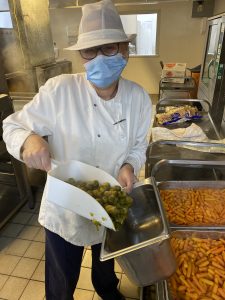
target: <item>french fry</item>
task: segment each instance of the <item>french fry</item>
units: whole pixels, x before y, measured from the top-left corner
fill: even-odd
[[[177,248],[178,267],[175,274],[170,279],[170,285],[172,290],[172,294],[176,295],[173,300],[182,300],[186,299],[193,300],[225,300],[225,255],[224,244],[225,240],[221,239],[216,240],[208,238],[207,239],[196,237],[189,237],[184,239],[178,238],[173,238],[172,245],[176,250]],[[184,247],[180,247],[182,244]]]
[[[216,300],[222,300],[222,298],[221,297],[216,295],[217,294],[212,293],[212,298]]]
[[[206,224],[211,225],[225,225],[225,189],[219,189],[192,188],[188,189],[174,189],[160,190],[160,194],[164,204],[165,209],[169,218],[170,222],[177,224],[184,225],[202,225]],[[222,247],[220,250],[216,250],[219,254],[221,250],[222,252]],[[224,245],[225,247],[225,240]]]
[[[221,295],[224,300],[225,298],[225,290],[221,288],[218,288],[218,292],[220,295],[220,297]]]
[[[217,294],[218,288],[218,284],[214,284],[213,287],[212,292],[215,294]]]

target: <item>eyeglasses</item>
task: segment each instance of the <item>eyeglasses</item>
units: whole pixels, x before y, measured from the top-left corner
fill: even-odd
[[[82,58],[87,60],[91,60],[95,58],[96,57],[99,50],[100,50],[103,55],[108,56],[115,56],[119,51],[119,43],[111,43],[113,44],[108,44],[100,46],[101,47],[96,47],[80,50],[80,53]]]

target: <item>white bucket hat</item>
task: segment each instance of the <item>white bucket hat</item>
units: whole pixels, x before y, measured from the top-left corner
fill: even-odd
[[[126,35],[119,15],[114,5],[111,0],[104,0],[99,2],[91,4],[87,4],[82,7],[82,16],[79,28],[79,32],[78,39],[76,44],[64,49],[67,50],[78,50],[85,49],[101,45],[112,43],[124,42],[128,42],[132,40],[135,35]]]

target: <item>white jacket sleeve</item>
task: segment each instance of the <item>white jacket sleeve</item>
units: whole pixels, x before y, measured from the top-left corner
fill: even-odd
[[[148,132],[150,128],[151,121],[152,115],[152,104],[147,93],[144,92],[143,96],[143,100],[141,109],[140,114],[137,132],[136,133],[135,142],[133,146],[130,150],[128,155],[124,163],[128,163],[132,165],[134,169],[134,173],[137,175],[141,168],[144,164],[146,160],[146,152],[148,144],[147,137]]]
[[[51,135],[52,131],[56,118],[52,94],[49,90],[49,84],[47,83],[46,85],[40,88],[39,93],[35,96],[33,100],[24,106],[22,110],[12,114],[6,118],[3,122],[3,140],[5,141],[8,152],[13,156],[19,160],[21,160],[20,155],[20,150],[24,142],[28,136],[34,133],[43,136],[47,136]]]

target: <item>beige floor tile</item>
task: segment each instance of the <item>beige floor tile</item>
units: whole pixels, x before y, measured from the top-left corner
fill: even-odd
[[[3,287],[0,292],[0,298],[1,298],[9,300],[18,300],[26,286],[28,282],[28,280],[27,279],[12,277],[10,277],[7,281]]]
[[[123,272],[121,268],[115,259],[115,272],[118,273],[122,273]]]
[[[79,280],[77,286],[77,288],[84,289],[92,291],[94,291],[94,288],[91,281],[91,269],[89,268],[85,268],[83,267],[82,266],[80,275]]]
[[[15,256],[3,254],[4,255],[0,255],[0,274],[10,275],[18,263],[21,258],[17,256]]]
[[[139,288],[132,283],[130,281],[125,274],[122,274],[121,282],[120,283],[120,287],[121,293],[127,297],[134,298],[139,298]]]
[[[31,242],[26,240],[19,239],[15,239],[11,244],[6,251],[7,254],[22,256],[23,256],[26,251],[28,248]]]
[[[1,290],[5,283],[9,277],[10,276],[6,275],[0,274],[0,290]]]
[[[21,300],[43,300],[43,299],[45,295],[45,287],[43,282],[35,281],[31,280],[26,287],[20,299]]]
[[[45,242],[45,231],[43,227],[41,227],[38,232],[35,236],[33,240],[35,241],[44,242]]]
[[[5,237],[0,237],[0,253],[2,254],[6,252],[9,246],[10,246],[14,239],[13,238]]]
[[[101,300],[101,299],[95,291],[94,295],[93,300]]]
[[[30,279],[32,276],[39,263],[39,260],[27,258],[22,258],[16,266],[13,272],[12,271],[12,275],[16,277],[20,277]]]
[[[34,210],[29,208],[28,201],[20,210],[20,212],[25,212],[34,213]]]
[[[45,254],[44,254],[41,260],[45,261]]]
[[[86,250],[84,257],[82,261],[82,265],[83,267],[87,267],[91,268],[92,264],[92,251],[90,250]]]
[[[33,215],[33,213],[28,212],[24,212],[20,211],[20,213],[19,211],[11,221],[12,223],[27,224],[27,223]]]
[[[78,300],[91,300],[93,299],[94,291],[83,290],[81,289],[76,289],[74,294],[74,298]]]
[[[40,259],[43,257],[45,250],[45,244],[40,242],[33,241],[30,245],[26,252],[25,251],[24,257],[26,257]]]
[[[24,227],[20,233],[18,237],[22,239],[29,240],[33,240],[34,238],[37,234],[40,229],[38,229],[40,228],[36,226],[32,226],[26,225],[28,226],[24,226]]]
[[[45,262],[43,261],[41,261],[35,271],[32,277],[33,280],[44,281],[45,281]]]
[[[24,225],[20,224],[9,223],[2,229],[1,234],[1,236],[12,237],[17,237],[21,230],[23,229]]]
[[[40,227],[41,226],[39,222],[38,221],[38,214],[34,214],[28,222],[27,224],[30,225],[36,226]]]
[[[101,299],[97,294],[96,292],[95,292],[93,300],[101,300]],[[126,298],[126,300],[138,300],[141,298]],[[78,298],[78,300],[79,300],[79,299]]]

